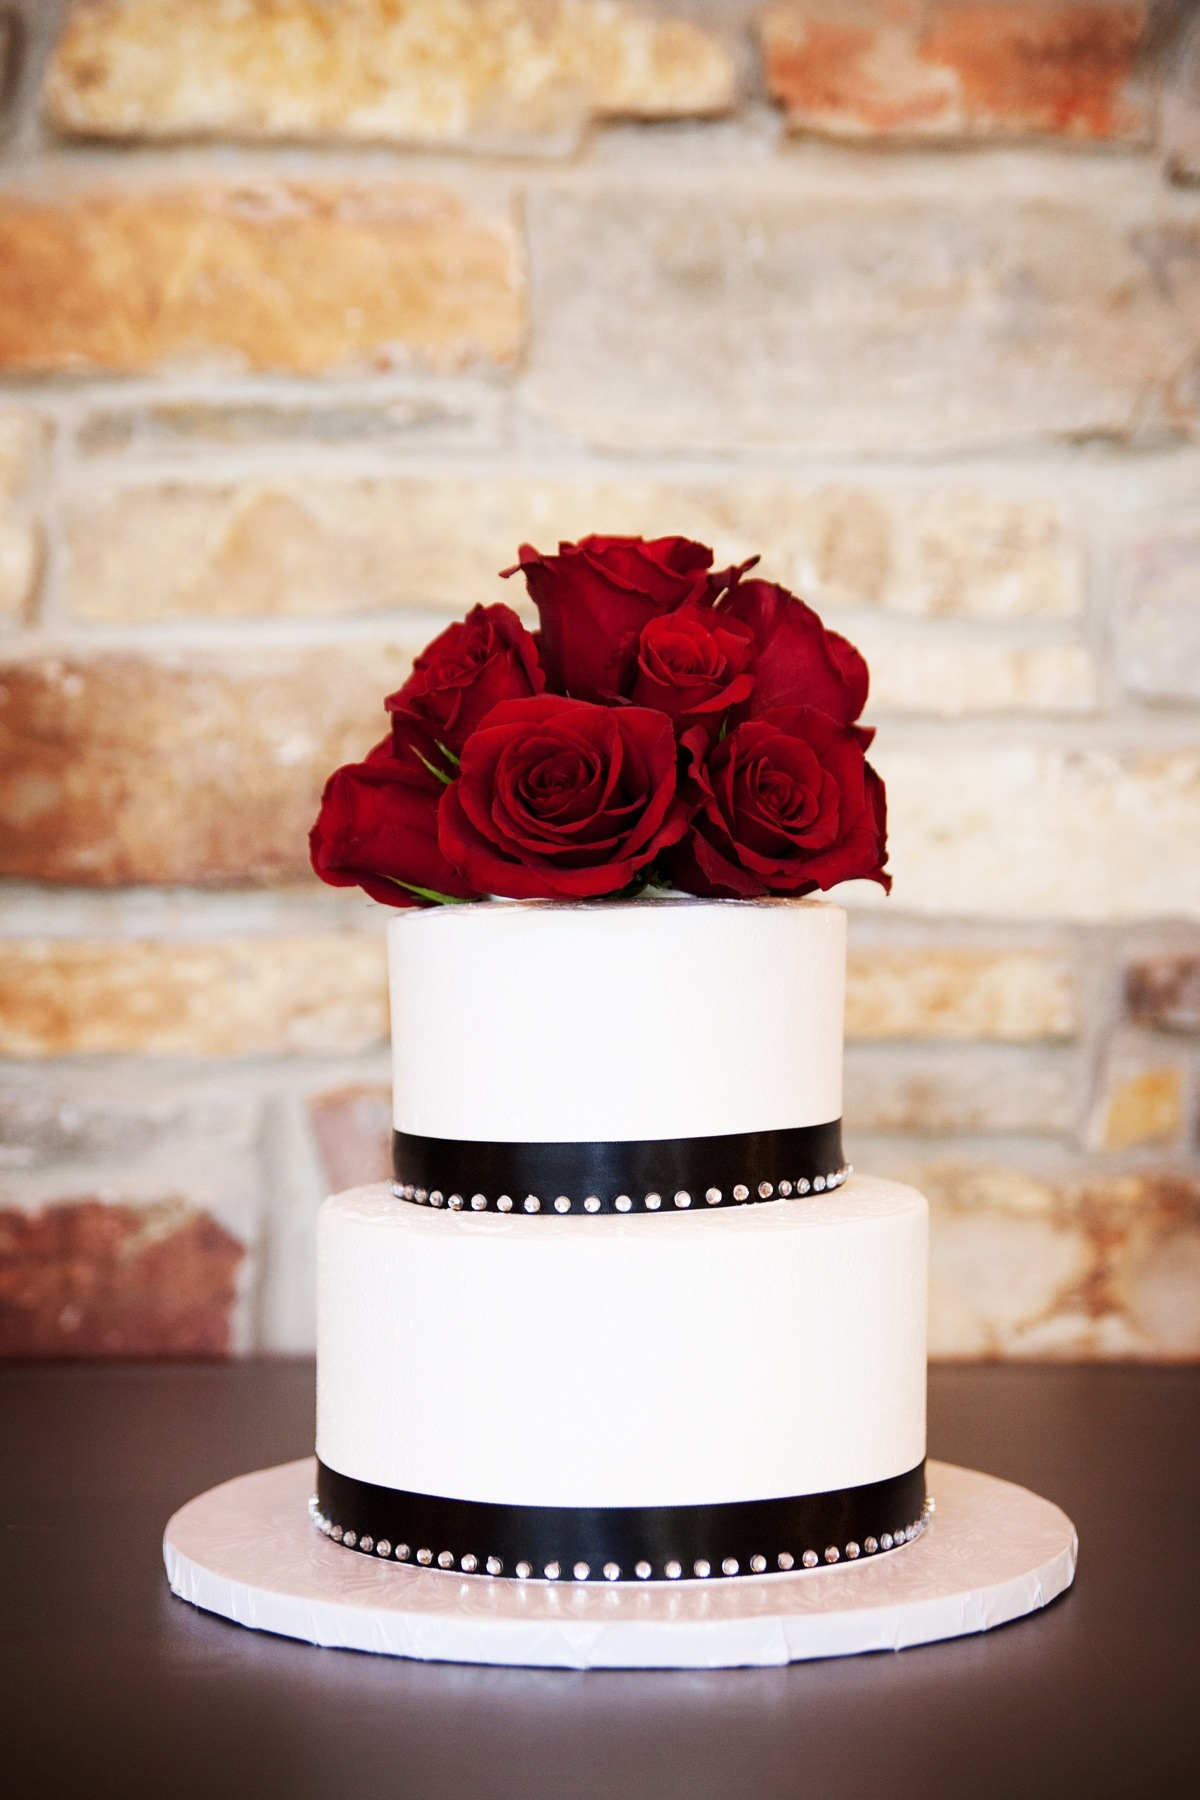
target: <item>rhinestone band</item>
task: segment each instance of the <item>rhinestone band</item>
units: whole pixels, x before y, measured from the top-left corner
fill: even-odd
[[[488,1195],[478,1191],[467,1200],[457,1193],[391,1180],[387,1185],[396,1199],[441,1210],[508,1213],[518,1211],[532,1216],[543,1212],[596,1215],[604,1209],[620,1213],[686,1210],[693,1207],[693,1196],[682,1188],[667,1198],[655,1189],[642,1195],[618,1194],[606,1209],[599,1196],[592,1194],[576,1197],[561,1193],[548,1200],[531,1193],[517,1199],[508,1194]],[[847,1163],[825,1175],[789,1180],[734,1183],[729,1192],[712,1185],[703,1190],[703,1201],[710,1207],[799,1198],[837,1190],[853,1172],[853,1165]]]
[[[904,1547],[923,1535],[936,1508],[932,1496],[925,1497],[919,1518],[895,1531],[835,1545],[800,1550],[784,1549],[769,1557],[757,1551],[743,1564],[736,1558],[726,1557],[716,1569],[704,1558],[695,1559],[687,1570],[678,1558],[669,1556],[657,1565],[641,1558],[628,1570],[611,1560],[595,1567],[580,1559],[568,1571],[573,1582],[664,1581],[726,1579],[805,1570],[871,1557]],[[323,1515],[315,1495],[309,1502],[309,1514],[316,1528],[332,1541],[363,1554],[403,1563],[495,1578],[510,1574],[501,1558],[479,1552],[455,1553],[423,1546],[414,1551],[408,1543],[391,1543],[346,1530]],[[557,1560],[541,1566],[524,1558],[515,1561],[510,1579],[559,1581],[565,1572]]]

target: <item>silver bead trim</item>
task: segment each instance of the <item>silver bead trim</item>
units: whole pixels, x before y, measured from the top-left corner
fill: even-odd
[[[511,1212],[516,1204],[511,1196],[502,1193],[493,1200],[483,1193],[474,1193],[467,1199],[460,1195],[391,1180],[388,1184],[390,1193],[398,1199],[457,1212],[462,1210]],[[827,1192],[841,1186],[852,1172],[852,1165],[846,1164],[842,1169],[809,1179],[771,1181],[763,1178],[753,1189],[745,1182],[737,1182],[731,1192],[732,1201],[742,1204],[754,1197],[765,1200]],[[560,1195],[548,1204],[560,1215],[576,1211],[580,1205],[585,1213],[595,1214],[605,1210],[601,1196],[588,1195],[578,1203],[569,1195]],[[623,1213],[636,1209],[655,1212],[663,1207],[663,1196],[655,1190],[649,1190],[637,1203],[629,1195],[618,1195],[613,1202],[613,1209]],[[693,1194],[681,1189],[672,1194],[672,1203],[678,1210],[688,1210],[693,1204]],[[529,1215],[544,1210],[540,1196],[528,1195],[519,1205]],[[711,1207],[724,1203],[723,1191],[715,1186],[705,1189],[704,1198]]]
[[[843,1546],[828,1545],[820,1555],[813,1547],[803,1550],[798,1559],[804,1570],[816,1569],[822,1561],[831,1567],[844,1559],[850,1562],[907,1545],[923,1535],[935,1511],[934,1498],[926,1496],[919,1518],[893,1533],[865,1536],[861,1544],[852,1539]],[[359,1536],[353,1528],[344,1528],[322,1515],[315,1495],[308,1502],[309,1514],[316,1528],[332,1541],[364,1554],[406,1563],[413,1554],[408,1543],[391,1544],[387,1538],[374,1539],[368,1532]],[[455,1568],[456,1554],[448,1549],[436,1553],[423,1546],[415,1551],[415,1561],[424,1568],[435,1564],[441,1571]],[[674,1557],[663,1563],[659,1578],[674,1582],[684,1576],[684,1565]],[[468,1575],[481,1571],[481,1559],[469,1551],[456,1560],[458,1568]],[[796,1568],[797,1556],[786,1549],[775,1554],[775,1567],[784,1574]],[[745,1573],[759,1575],[766,1573],[770,1563],[766,1554],[756,1553],[750,1557]],[[482,1560],[482,1571],[493,1578],[505,1573],[502,1559],[491,1554]],[[572,1565],[573,1580],[584,1583],[595,1578],[591,1565],[581,1559]],[[738,1559],[728,1556],[720,1565],[720,1575],[731,1578],[744,1573]],[[714,1571],[709,1561],[703,1558],[693,1561],[692,1572],[696,1579],[708,1579]],[[621,1566],[609,1560],[598,1573],[609,1583],[621,1580]],[[651,1580],[655,1572],[651,1562],[640,1559],[633,1571],[639,1581]],[[563,1572],[560,1564],[556,1560],[545,1564],[542,1573],[547,1581],[557,1581]],[[523,1581],[534,1574],[531,1563],[521,1560],[515,1565],[514,1576]]]

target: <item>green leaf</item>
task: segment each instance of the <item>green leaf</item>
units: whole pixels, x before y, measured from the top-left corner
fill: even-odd
[[[449,786],[454,778],[438,768],[421,754],[414,745],[410,745],[413,754],[426,770],[444,785]]]
[[[388,876],[382,876],[378,878],[386,880],[420,898],[439,905],[475,904],[474,900],[464,897],[450,896],[435,890]]]

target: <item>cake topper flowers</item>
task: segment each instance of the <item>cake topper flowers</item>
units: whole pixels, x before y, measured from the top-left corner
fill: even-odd
[[[709,897],[797,896],[862,877],[887,887],[885,788],[865,757],[874,732],[857,723],[867,699],[869,671],[859,653],[788,589],[747,575],[753,561],[714,573],[712,551],[690,539],[591,536],[547,556],[524,544],[509,575],[522,574],[540,618],[534,635],[507,604],[478,605],[424,649],[405,684],[385,701],[392,731],[364,760],[337,769],[326,786],[310,840],[313,868],[330,885],[358,887],[395,907],[470,901],[492,896],[573,900],[634,893],[653,886]]]

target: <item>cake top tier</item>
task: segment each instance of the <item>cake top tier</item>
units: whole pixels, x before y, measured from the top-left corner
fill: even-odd
[[[770,1131],[824,1123],[841,1117],[846,915],[836,907],[813,901],[644,900],[598,904],[501,903],[400,913],[389,923],[395,1129],[424,1137],[503,1142],[599,1142],[696,1137]]]

